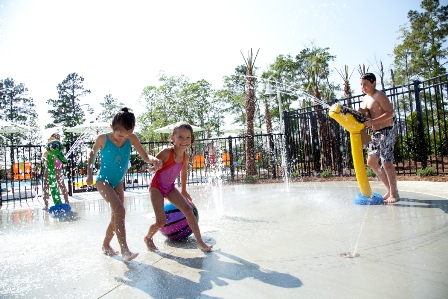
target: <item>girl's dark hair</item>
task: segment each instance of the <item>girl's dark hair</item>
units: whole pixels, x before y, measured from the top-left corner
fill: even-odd
[[[124,107],[115,115],[112,121],[112,126],[114,130],[117,130],[122,129],[126,131],[133,130],[136,122],[134,114],[132,112],[131,113],[127,107]]]
[[[173,135],[174,135],[176,131],[176,130],[181,129],[188,129],[191,133],[191,144],[193,144],[195,137],[194,139],[194,134],[193,129],[190,124],[189,124],[185,122],[179,122],[174,125],[172,136]]]

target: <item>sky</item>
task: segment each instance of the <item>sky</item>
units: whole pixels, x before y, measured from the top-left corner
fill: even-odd
[[[382,60],[387,73],[393,62],[391,55],[395,46],[399,44],[399,27],[408,23],[407,14],[409,10],[420,10],[420,0],[381,0],[371,1],[349,0],[278,0],[274,1],[260,0],[174,0],[170,1],[130,0],[124,1],[106,0],[0,0],[0,79],[11,77],[17,83],[24,83],[36,105],[41,127],[49,122],[47,99],[58,97],[56,86],[74,71],[85,79],[84,88],[91,90],[91,94],[81,99],[81,103],[89,103],[99,113],[102,100],[108,94],[129,106],[138,115],[144,108],[137,102],[145,86],[159,86],[158,75],[162,72],[169,76],[187,76],[191,82],[204,79],[211,83],[214,89],[222,88],[222,77],[234,74],[235,67],[244,64],[243,55],[247,57],[249,50],[259,51],[255,64],[260,75],[281,54],[294,56],[312,43],[319,47],[327,47],[336,58],[330,65],[334,72],[333,81],[343,84],[336,70],[348,65],[352,71],[360,64],[371,65],[370,71],[374,70],[375,61]],[[354,71],[351,82],[355,93],[360,93],[358,71]],[[440,4],[445,5],[448,0],[441,0]]]

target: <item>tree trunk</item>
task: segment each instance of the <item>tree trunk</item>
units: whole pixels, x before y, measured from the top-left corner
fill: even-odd
[[[265,118],[267,132],[268,134],[272,133],[272,122],[270,113],[269,104],[268,102],[265,102],[265,114],[266,120]]]
[[[253,76],[250,69],[248,69],[248,77],[247,77],[245,94],[246,122],[247,133],[246,138],[246,175],[257,175],[255,163],[255,155],[254,132],[254,119],[256,107],[255,103],[254,80]]]

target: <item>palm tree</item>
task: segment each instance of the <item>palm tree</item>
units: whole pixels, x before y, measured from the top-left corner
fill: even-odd
[[[336,70],[343,80],[344,84],[343,83],[344,89],[344,96],[347,100],[347,103],[346,103],[348,107],[351,107],[351,101],[352,93],[350,85],[350,82],[349,82],[354,71],[354,68],[352,71],[349,76],[349,69],[348,65],[344,65],[344,70],[340,70],[336,69]]]
[[[254,57],[252,50],[252,48],[248,54],[247,58],[241,53],[245,62],[247,69],[246,77],[245,94],[246,125],[247,130],[246,145],[246,175],[256,175],[257,173],[255,162],[255,155],[254,132],[254,119],[256,107],[255,88],[255,79],[253,76],[254,67],[256,58],[258,54],[259,49]]]

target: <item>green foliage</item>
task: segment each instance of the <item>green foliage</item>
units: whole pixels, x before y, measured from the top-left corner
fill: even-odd
[[[301,176],[301,174],[297,172],[294,172],[290,174],[291,178],[300,178]]]
[[[207,135],[216,130],[224,121],[224,115],[221,101],[215,96],[215,92],[211,87],[210,83],[204,80],[200,80],[196,82],[190,82],[186,76],[174,77],[166,76],[163,72],[159,76],[160,86],[148,86],[144,88],[140,100],[141,104],[145,106],[146,110],[138,117],[138,122],[141,128],[141,134],[146,140],[159,141],[167,141],[170,134],[164,134],[154,133],[155,129],[180,121],[186,121],[193,125],[207,129]]]
[[[327,92],[325,86],[328,86],[328,79],[330,75],[330,70],[329,63],[337,57],[330,54],[328,47],[322,48],[316,46],[312,43],[311,47],[304,48],[296,57],[297,69],[301,79],[304,84],[305,90],[321,100],[321,91],[331,97],[332,92]],[[332,99],[330,98],[326,100]]]
[[[47,110],[53,119],[53,124],[58,125],[62,125],[65,127],[73,127],[85,122],[85,115],[83,110],[81,107],[80,98],[90,93],[90,90],[85,89],[83,85],[84,78],[75,73],[71,73],[59,84],[57,86],[58,93],[59,95],[57,99],[48,99],[47,102],[53,109]],[[89,112],[93,112],[90,106],[87,104]]]
[[[444,66],[448,53],[445,41],[448,34],[448,5],[440,6],[439,0],[423,0],[420,5],[423,10],[422,12],[412,10],[408,12],[409,25],[400,27],[401,36],[399,38],[402,42],[394,48],[394,53],[395,57],[394,61],[396,84],[403,84],[419,78],[431,78],[445,73],[446,70]]]
[[[97,120],[100,121],[105,122],[109,122],[111,123],[113,118],[117,112],[119,112],[126,105],[118,101],[119,100],[115,98],[114,99],[110,93],[103,98],[103,102],[100,103],[103,109],[98,115]],[[131,109],[133,108],[131,107],[127,107]]]
[[[33,128],[38,128],[37,119],[38,115],[35,109],[34,99],[28,96],[27,95],[28,90],[23,83],[16,84],[13,78],[7,78],[0,81],[0,119],[10,122],[27,126]],[[16,144],[29,143],[33,144],[40,143],[41,135],[36,133],[37,130],[32,130],[27,132],[10,134],[4,134],[1,140],[11,144]]]
[[[142,169],[142,168],[146,163],[139,154],[131,154],[130,161],[133,172],[136,172]]]
[[[366,173],[368,177],[376,177],[376,175],[374,171],[369,167],[367,165],[366,169]]]
[[[328,169],[324,170],[318,175],[322,178],[328,178],[333,176],[332,171],[331,169]]]
[[[235,68],[235,73],[232,75],[223,77],[223,88],[216,92],[216,97],[218,102],[225,103],[223,107],[223,112],[230,115],[234,115],[233,122],[238,123],[246,124],[245,101],[245,96],[244,92],[245,88],[245,76],[248,68],[244,65],[240,65]]]
[[[442,133],[437,144],[437,149],[439,154],[444,156],[448,156],[448,135],[447,130],[442,131],[442,130],[439,131],[444,132],[444,134]]]
[[[409,158],[413,160],[420,161],[421,163],[422,158],[420,154],[421,147],[420,146],[421,142],[418,130],[418,126],[417,113],[413,111],[406,119],[406,128],[407,128],[405,136],[403,138],[403,154],[404,158]],[[426,133],[424,136],[425,140],[422,141],[422,143],[429,144],[429,137]],[[423,127],[424,133],[426,130],[426,121],[423,121]],[[428,157],[423,157],[424,160]]]
[[[433,167],[427,167],[423,169],[418,169],[417,171],[417,175],[422,177],[431,176],[435,175],[435,168]]]
[[[244,184],[245,183],[253,184],[257,182],[257,177],[253,175],[248,175],[244,178],[243,182],[244,180]]]

